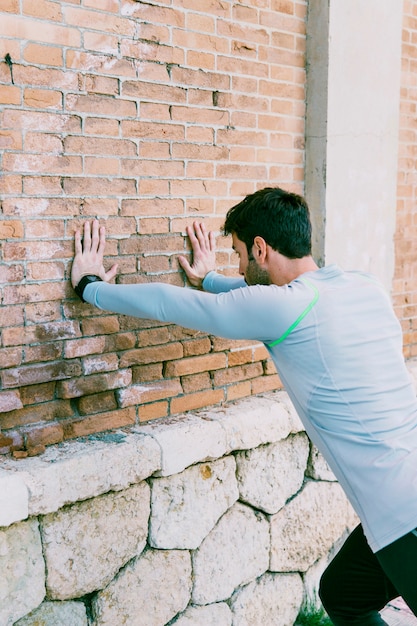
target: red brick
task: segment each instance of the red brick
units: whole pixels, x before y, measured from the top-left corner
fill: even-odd
[[[163,377],[162,372],[163,364],[159,363],[153,364],[152,363],[148,365],[142,365],[136,366],[132,368],[132,382],[133,384],[150,382],[156,380],[161,380]]]
[[[192,375],[186,376],[181,378],[181,383],[183,390],[185,394],[193,393],[204,389],[208,389],[212,388],[210,376],[208,372],[203,372],[203,373]]]
[[[61,398],[75,398],[84,395],[88,395],[101,392],[110,389],[114,389],[130,385],[131,381],[131,371],[126,369],[113,372],[93,375],[83,378],[76,378],[66,381],[60,381],[57,386],[57,395]]]
[[[0,220],[0,239],[20,239],[24,235],[23,228],[23,223],[19,220]]]
[[[81,325],[84,336],[95,335],[105,335],[109,334],[116,333],[120,330],[120,326],[118,317],[114,315],[108,315],[101,317],[97,318],[87,318],[82,321]]]
[[[70,417],[73,413],[71,406],[69,402],[60,400],[38,405],[34,405],[11,411],[6,413],[0,414],[0,428],[5,429],[14,428],[38,422],[42,422],[51,421],[60,418]]]
[[[104,337],[97,337],[85,338],[86,337],[79,339],[65,342],[64,353],[64,358],[70,359],[93,354],[100,354],[104,351],[105,341]]]
[[[11,175],[3,174],[0,178],[0,193],[5,194],[13,194],[13,195],[22,193],[22,177],[19,175]],[[6,214],[6,211],[3,212]]]
[[[5,306],[5,303],[3,299],[3,304],[0,308],[0,327],[3,329],[10,326],[23,325],[24,321],[24,310],[23,306]]]
[[[17,327],[8,328],[3,331],[3,341],[4,345],[20,345],[49,341],[72,338],[80,336],[78,322],[69,321],[67,322],[57,322],[49,324],[42,324],[34,326],[29,326],[24,329]]]
[[[55,262],[57,263],[45,262],[40,263],[28,263],[26,267],[27,267],[26,276],[29,281],[37,281],[49,279],[52,280],[63,280],[65,276],[65,267],[63,263]]]
[[[9,388],[18,387],[24,385],[35,385],[53,380],[60,380],[73,376],[81,375],[81,365],[76,361],[69,362],[61,362],[50,364],[39,364],[29,365],[18,368],[13,368],[6,370],[0,372],[0,377],[4,388]]]
[[[168,402],[164,401],[165,402],[158,402],[150,404],[147,404],[138,408],[139,421],[142,422],[160,418],[168,416]]]
[[[22,150],[22,136],[20,132],[11,130],[6,131],[0,131],[0,148],[6,150],[4,149]]]
[[[217,387],[230,384],[235,382],[257,377],[263,374],[262,363],[254,363],[252,364],[244,365],[226,369],[218,371],[213,373],[213,384]]]
[[[20,87],[6,85],[6,86],[2,85],[2,89],[0,91],[0,104],[5,105],[20,105],[22,98],[22,93]]]
[[[226,401],[234,401],[242,398],[251,395],[252,385],[252,381],[248,380],[248,381],[241,382],[234,384],[228,386],[226,392]]]
[[[93,374],[117,370],[119,365],[119,357],[115,354],[104,354],[104,353],[99,356],[90,356],[82,359],[82,364],[83,374],[86,376]]]
[[[25,438],[26,447],[30,450],[37,449],[38,446],[46,446],[62,442],[64,433],[63,427],[61,423],[52,423],[45,425],[38,425],[25,428],[22,432]]]
[[[43,324],[55,321],[61,321],[61,302],[37,302],[32,304],[27,304],[25,307],[25,316],[27,322],[35,324],[42,322]]]
[[[260,378],[256,378],[256,379],[252,381],[252,393],[257,394],[278,389],[284,388],[278,376],[278,375],[272,375],[266,376]]]
[[[24,352],[24,363],[38,362],[53,361],[60,359],[62,356],[62,342],[55,342],[51,343],[47,343],[39,345],[30,346],[26,346]]]
[[[212,371],[221,369],[226,366],[226,356],[221,353],[216,353],[207,355],[195,357],[185,358],[179,361],[172,361],[165,366],[164,376],[169,377],[182,376],[204,371]]]
[[[30,107],[48,109],[62,109],[63,105],[63,96],[62,92],[48,89],[38,89],[26,88],[24,91],[24,104]]]
[[[122,203],[122,214],[127,216],[131,215],[132,216],[162,215],[171,216],[179,213],[183,213],[184,208],[183,201],[178,198],[173,199],[161,198],[150,198],[148,199],[134,199],[124,200]]]
[[[179,381],[159,381],[157,382],[141,385],[133,385],[126,389],[120,390],[116,392],[119,405],[122,408],[156,401],[172,397],[181,394],[183,390]]]
[[[23,408],[23,405],[21,401],[20,395],[18,391],[0,391],[0,413],[10,412],[14,410]]]
[[[166,345],[143,348],[127,351],[121,356],[120,363],[120,367],[126,367],[132,365],[141,365],[168,361],[176,359],[182,358],[183,354],[183,346],[179,343],[172,343]]]
[[[183,341],[182,343],[184,350],[184,357],[188,357],[206,354],[211,351],[211,341],[207,336],[202,338],[192,339],[188,341]]]
[[[114,392],[106,391],[104,392],[86,396],[79,398],[77,404],[80,415],[86,415],[105,412],[111,410],[117,409],[118,407]]]
[[[8,368],[10,367],[14,367],[18,365],[22,362],[22,358],[23,354],[22,348],[18,347],[6,348],[0,349],[0,369]]]
[[[61,47],[47,46],[30,42],[26,44],[24,51],[24,59],[30,63],[41,64],[51,66],[63,66],[63,51]]]
[[[36,404],[44,402],[48,402],[54,399],[55,387],[55,382],[47,383],[20,388],[20,393],[22,401],[24,405]]]
[[[0,454],[7,454],[14,451],[19,449],[23,449],[24,445],[23,437],[21,433],[15,430],[8,430],[0,434]]]
[[[99,118],[91,117],[86,117],[84,125],[84,133],[87,135],[91,134],[96,135],[117,136],[119,133],[119,128],[120,124],[118,120],[114,119]]]
[[[24,279],[24,269],[22,265],[18,264],[19,265],[13,264],[15,265],[4,265],[0,267],[0,283],[19,282]]]
[[[171,413],[175,414],[197,409],[212,405],[218,404],[224,400],[224,393],[223,389],[215,389],[213,390],[201,391],[196,393],[187,395],[179,398],[173,398],[170,402]]]
[[[121,118],[126,117],[136,117],[136,103],[132,101],[92,94],[86,95],[69,94],[66,98],[66,108],[69,111],[107,115]]]
[[[69,439],[88,435],[112,429],[134,424],[136,421],[135,410],[132,406],[131,408],[117,410],[86,417],[80,420],[64,423],[64,438]]]

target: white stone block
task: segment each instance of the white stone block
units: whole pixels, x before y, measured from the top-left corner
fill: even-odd
[[[26,519],[29,511],[29,499],[27,487],[20,476],[0,469],[0,526],[8,526],[13,523]]]
[[[257,580],[237,591],[232,597],[231,606],[233,614],[233,626],[293,626],[302,604],[303,596],[303,583],[300,574],[278,574],[266,573]]]
[[[193,555],[193,562],[194,586],[192,598],[194,604],[207,604],[224,600],[230,597],[236,587],[249,583],[268,569],[270,541],[269,530],[269,524],[263,515],[240,503],[237,503],[225,513],[216,526],[202,543],[200,547]]]
[[[288,437],[289,434],[302,430],[301,423],[285,392],[275,392],[271,394],[246,398],[221,410],[217,409],[204,413],[206,417],[218,422],[225,429],[227,440],[227,451],[244,450],[258,447],[260,445],[279,441]]]
[[[154,438],[160,447],[162,456],[162,467],[158,475],[167,476],[181,472],[187,467],[201,461],[214,460],[224,455],[227,450],[225,433],[221,426],[211,420],[206,420],[191,414],[183,416],[172,418],[161,423],[150,423],[141,427],[134,428],[135,432],[148,435]]]
[[[20,522],[0,531],[0,626],[11,626],[16,621],[40,605],[45,595],[45,569],[38,523],[36,519]]]
[[[49,598],[62,600],[80,597],[103,587],[109,583],[120,569],[131,559],[141,553],[146,545],[150,507],[150,490],[147,483],[143,482],[120,492],[110,493],[63,509],[56,513],[46,515],[41,522],[42,537],[47,570],[47,588]]]
[[[174,476],[151,479],[151,509],[149,542],[153,547],[165,549],[197,549],[204,538],[212,529],[219,519],[238,499],[239,495],[235,473],[236,469],[235,459],[231,457],[226,457],[213,462],[195,465]]]
[[[302,491],[282,509],[270,519],[271,527],[271,559],[270,570],[277,572],[304,572],[316,561],[327,553],[333,545],[346,531],[352,519],[352,508],[338,483],[314,482],[308,482]]]
[[[240,499],[254,507],[270,514],[278,512],[289,498],[298,492],[303,483],[309,452],[309,442],[306,434],[300,433],[289,437],[276,443],[260,446],[251,450],[237,453],[236,457],[237,467],[237,476],[240,494]]]
[[[316,447],[317,446],[312,445],[310,456],[308,464],[308,475],[312,478],[316,480],[331,481],[337,481],[332,471],[327,463],[325,459]]]
[[[40,605],[40,607],[14,624],[14,626],[88,626],[87,614],[85,605],[81,602],[72,601],[66,602],[50,602],[46,601]]]
[[[158,445],[151,437],[115,432],[99,434],[86,440],[72,441],[49,447],[41,456],[18,460],[8,459],[2,463],[2,468],[12,474],[18,474],[27,486],[29,493],[29,515],[35,515],[53,512],[65,505],[106,493],[111,490],[121,490],[148,477],[160,468],[161,453]]]
[[[192,583],[191,578],[191,558],[188,551],[175,551],[149,550],[140,557],[131,561],[107,587],[96,595],[93,601],[94,626],[116,626],[120,624],[125,624],[129,626],[162,626],[174,618],[176,614],[182,612],[189,603]]]
[[[175,626],[232,626],[232,612],[226,603],[217,603],[212,605],[200,606],[191,606],[174,622]]]

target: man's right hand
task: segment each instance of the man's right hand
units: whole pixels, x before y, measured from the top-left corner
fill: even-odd
[[[179,262],[186,274],[187,278],[191,285],[198,288],[202,288],[202,284],[205,277],[209,272],[215,269],[215,236],[213,232],[208,232],[203,224],[195,221],[192,226],[188,226],[186,230],[192,247],[192,262],[191,264],[186,256],[182,255],[178,257]]]

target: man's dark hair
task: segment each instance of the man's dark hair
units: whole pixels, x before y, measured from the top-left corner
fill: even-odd
[[[284,190],[278,187],[259,190],[247,196],[243,200],[228,211],[223,228],[224,235],[234,234],[246,245],[250,257],[255,236],[261,236],[272,248],[288,258],[293,259],[311,255],[311,225],[307,203],[302,196]]]

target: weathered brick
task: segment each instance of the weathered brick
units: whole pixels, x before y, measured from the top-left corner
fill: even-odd
[[[133,407],[114,411],[106,412],[91,416],[86,417],[81,420],[76,420],[64,423],[64,438],[68,439],[85,436],[90,434],[134,424],[136,422],[135,409]]]
[[[29,449],[35,449],[39,446],[45,446],[58,443],[63,440],[64,430],[61,423],[50,423],[52,424],[32,426],[24,429],[22,432],[25,438],[26,447]]]
[[[193,393],[205,389],[211,389],[211,381],[210,376],[208,372],[203,372],[203,373],[192,375],[186,376],[181,378],[181,383],[183,390],[184,394]]]
[[[24,408],[18,391],[0,391],[0,413],[10,412],[14,410]]]
[[[72,416],[73,412],[70,403],[67,401],[58,400],[38,405],[34,405],[27,407],[0,414],[0,429],[6,429],[15,428],[39,422],[45,422],[54,420],[60,418],[66,418]]]
[[[19,220],[0,220],[0,239],[22,238],[24,234],[23,223]]]
[[[126,389],[117,390],[116,394],[120,408],[157,401],[182,394],[183,390],[179,381],[167,381],[163,380],[157,382],[140,385],[133,385]]]
[[[79,398],[77,404],[80,415],[86,415],[106,412],[110,410],[117,409],[118,407],[114,392],[106,391],[101,393],[97,393],[92,395]]]
[[[213,375],[213,382],[216,387],[229,384],[250,378],[254,378],[263,374],[262,363],[253,363],[247,365],[239,366],[214,372]]]
[[[179,398],[173,398],[170,402],[171,413],[175,414],[197,409],[211,405],[215,405],[225,400],[223,389],[212,389],[214,390],[201,391],[193,394],[189,394]]]
[[[134,384],[154,381],[155,380],[161,380],[163,377],[162,371],[163,367],[163,363],[159,363],[153,364],[152,363],[148,365],[142,365],[136,366],[132,368],[132,383]]]
[[[139,421],[142,422],[150,420],[162,418],[167,416],[169,408],[168,402],[164,401],[165,402],[157,402],[138,407],[138,411]]]
[[[96,355],[88,357],[82,359],[82,364],[83,374],[86,376],[97,373],[104,372],[113,371],[119,368],[119,357],[115,354],[101,354],[100,356],[96,356]]]
[[[226,366],[226,354],[218,353],[206,355],[195,357],[185,358],[179,361],[173,361],[167,364],[165,368],[164,375],[168,377],[182,376],[204,371],[212,371],[221,369]]]
[[[69,321],[67,322],[57,322],[47,323],[29,326],[24,329],[20,327],[12,327],[3,330],[3,343],[5,346],[18,345],[23,345],[32,343],[47,342],[78,337],[81,335],[77,321]]]
[[[27,405],[41,403],[50,401],[54,399],[55,389],[55,382],[48,382],[42,384],[27,386],[29,387],[21,387],[19,391],[22,401],[25,406]]]
[[[126,367],[132,365],[141,365],[168,361],[182,358],[183,354],[183,348],[181,343],[173,343],[161,346],[156,346],[145,348],[141,348],[127,351],[121,356],[120,363],[120,367]]]
[[[0,377],[4,388],[8,388],[19,387],[23,385],[35,385],[53,380],[59,380],[81,375],[81,364],[77,361],[73,361],[65,362],[61,362],[43,365],[44,364],[36,364],[24,366],[17,368],[13,368],[0,372]]]
[[[56,342],[51,343],[47,343],[39,345],[29,346],[25,347],[24,352],[24,357],[23,362],[26,363],[40,362],[51,361],[56,361],[62,357],[62,342]]]
[[[84,338],[65,342],[64,351],[64,357],[69,359],[94,354],[100,354],[103,352],[105,344],[105,337],[91,337],[89,338]]]
[[[63,103],[63,96],[62,92],[48,89],[39,89],[25,88],[23,96],[25,105],[36,108],[53,109],[62,109]]]
[[[51,66],[63,66],[63,51],[61,47],[48,46],[30,42],[25,45],[23,53],[24,58],[27,62]]]
[[[14,367],[18,365],[22,362],[23,358],[23,352],[21,347],[15,347],[11,348],[4,348],[0,349],[0,369],[6,369],[4,368]]]
[[[112,372],[101,374],[92,375],[84,378],[76,378],[66,381],[60,381],[57,386],[57,395],[61,398],[75,398],[84,395],[88,395],[101,392],[110,389],[115,389],[130,385],[132,376],[130,369],[124,369],[116,372]]]

